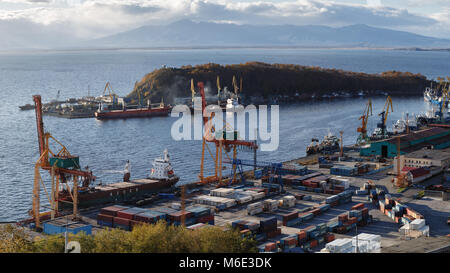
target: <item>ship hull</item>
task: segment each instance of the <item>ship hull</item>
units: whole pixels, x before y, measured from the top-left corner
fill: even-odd
[[[96,187],[87,192],[80,192],[78,196],[78,206],[81,208],[92,207],[110,203],[118,203],[126,201],[143,199],[147,195],[169,189],[177,183],[179,179],[178,177],[173,177],[173,178],[161,180],[143,179],[134,180],[129,182],[123,182]],[[69,203],[65,202],[72,202],[70,196],[66,196],[61,198],[64,202],[60,203],[63,204],[63,208],[73,206]]]
[[[143,118],[163,116],[168,116],[170,111],[170,107],[165,107],[163,108],[150,108],[135,109],[119,110],[115,110],[104,112],[95,112],[95,118],[100,120],[111,119],[115,119],[138,118]]]

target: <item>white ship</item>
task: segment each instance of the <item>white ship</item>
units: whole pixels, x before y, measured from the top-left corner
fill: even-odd
[[[411,130],[416,130],[417,128],[417,123],[416,119],[409,119],[409,117],[408,116],[408,121],[404,118],[397,120],[397,122],[393,124],[393,132],[394,134],[398,134],[405,133],[406,131],[407,125],[410,129]]]
[[[152,179],[165,180],[169,180],[175,178],[174,172],[170,162],[170,157],[167,149],[165,149],[164,152],[164,157],[162,158],[158,158],[154,159],[153,163],[153,167],[151,170],[151,175],[148,177]]]

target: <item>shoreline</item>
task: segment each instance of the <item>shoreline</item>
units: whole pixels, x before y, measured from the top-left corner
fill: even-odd
[[[38,48],[8,49],[0,50],[0,54],[4,55],[13,54],[19,54],[48,53],[65,53],[88,52],[109,52],[132,51],[165,51],[188,50],[226,50],[249,49],[260,49],[275,50],[273,49],[290,50],[294,49],[303,50],[360,50],[393,51],[415,51],[419,52],[422,51],[431,52],[429,51],[438,52],[450,52],[450,48],[429,48],[407,47],[373,47],[329,46],[331,47],[323,46],[298,46],[294,45],[278,46],[260,46],[256,45],[240,46],[235,46],[231,45],[229,46],[174,46],[138,47],[101,47],[97,48],[93,47],[87,47],[55,48]]]

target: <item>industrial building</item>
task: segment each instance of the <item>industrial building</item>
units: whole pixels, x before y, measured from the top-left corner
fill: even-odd
[[[431,148],[436,150],[443,149],[450,147],[450,130],[442,128],[429,128],[400,136],[400,153],[404,154],[416,151],[425,148]],[[397,156],[397,149],[398,141],[397,137],[387,139],[371,143],[370,146],[361,149],[360,154],[362,156],[381,156],[387,158],[392,158]]]

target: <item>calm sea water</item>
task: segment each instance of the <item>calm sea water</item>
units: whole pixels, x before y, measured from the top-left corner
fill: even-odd
[[[25,217],[31,206],[34,162],[38,159],[38,145],[36,135],[34,111],[20,112],[17,106],[32,102],[32,94],[41,94],[45,102],[56,97],[57,90],[61,90],[61,98],[87,96],[89,85],[90,95],[101,95],[104,85],[108,80],[118,95],[126,95],[132,90],[134,83],[147,73],[163,65],[176,66],[213,62],[223,64],[257,61],[272,63],[290,63],[373,73],[390,70],[407,71],[423,74],[431,78],[450,75],[450,52],[423,52],[367,50],[330,50],[254,49],[224,50],[211,49],[207,50],[141,50],[66,52],[33,52],[17,54],[0,54],[0,221],[18,220]],[[72,153],[79,155],[83,166],[89,165],[102,183],[121,181],[121,175],[117,170],[122,170],[126,159],[132,161],[132,178],[143,177],[149,174],[152,160],[161,155],[164,148],[169,149],[175,170],[183,183],[195,181],[199,172],[201,148],[201,141],[174,141],[170,136],[170,130],[175,118],[134,119],[111,121],[97,121],[93,119],[70,120],[44,116],[45,129],[67,146]],[[344,129],[344,144],[353,144],[357,136],[356,129],[367,98],[355,98],[280,106],[280,145],[276,152],[258,152],[258,159],[268,161],[277,161],[297,158],[305,155],[305,149],[312,137],[322,138],[329,130],[335,134]],[[401,117],[403,112],[418,113],[425,111],[427,106],[421,97],[394,98],[394,112],[389,118],[389,124]],[[376,114],[381,111],[385,98],[379,97],[373,99],[374,115],[369,121],[369,129],[373,129],[378,121]],[[242,153],[238,157],[251,158],[251,154]]]

